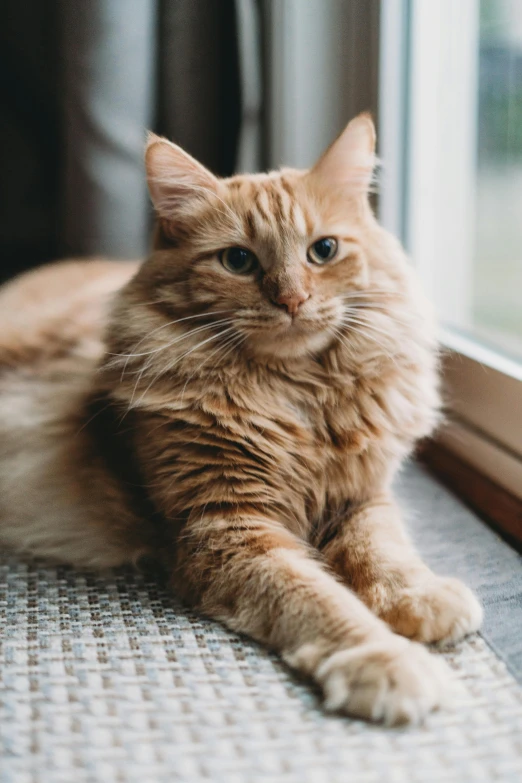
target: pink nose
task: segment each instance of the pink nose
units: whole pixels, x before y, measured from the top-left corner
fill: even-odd
[[[293,316],[297,314],[299,307],[310,297],[310,293],[301,292],[288,294],[281,294],[276,297],[274,301],[279,305],[286,308],[289,314]]]

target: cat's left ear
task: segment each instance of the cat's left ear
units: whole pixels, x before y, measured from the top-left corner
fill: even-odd
[[[212,173],[180,147],[164,138],[149,133],[145,150],[145,164],[150,195],[155,208],[159,216],[169,219],[183,211],[189,212],[197,199],[204,200],[215,195],[218,187],[218,180]]]
[[[368,193],[372,180],[373,172],[376,161],[375,154],[376,135],[374,123],[369,113],[363,113],[354,118],[321,157],[311,170],[310,175],[318,181],[328,187],[337,186],[348,189],[356,193]]]

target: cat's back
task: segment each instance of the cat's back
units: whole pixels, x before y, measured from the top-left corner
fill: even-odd
[[[28,272],[0,287],[0,376],[4,379],[12,373],[28,372],[42,376],[47,374],[50,363],[67,361],[78,363],[99,359],[102,349],[101,339],[111,298],[132,276],[138,268],[137,262],[116,262],[99,259],[85,261],[73,260],[56,263]]]
[[[113,565],[130,558],[125,545],[118,540],[109,547],[100,534],[115,518],[122,526],[133,523],[124,492],[106,467],[102,449],[96,442],[88,426],[90,415],[89,402],[98,361],[103,351],[103,334],[112,297],[130,278],[138,267],[135,263],[95,260],[62,262],[30,272],[0,288],[0,543],[37,552],[45,556],[82,564]],[[137,545],[129,543],[133,552]]]

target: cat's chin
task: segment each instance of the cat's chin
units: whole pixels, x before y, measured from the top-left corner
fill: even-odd
[[[267,358],[272,357],[280,359],[298,358],[307,355],[315,355],[328,348],[332,343],[334,338],[331,332],[325,329],[313,330],[309,328],[305,329],[293,324],[286,329],[268,330],[263,334],[257,333],[250,343],[252,349],[257,356]]]

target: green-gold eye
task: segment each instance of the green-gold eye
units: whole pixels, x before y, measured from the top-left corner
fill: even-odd
[[[224,250],[220,253],[220,260],[224,268],[233,274],[244,275],[251,273],[257,265],[257,257],[250,251],[241,247],[231,247]]]
[[[307,256],[309,261],[314,264],[323,265],[334,259],[338,249],[338,243],[336,239],[331,237],[327,237],[319,240],[312,244],[308,250]]]

